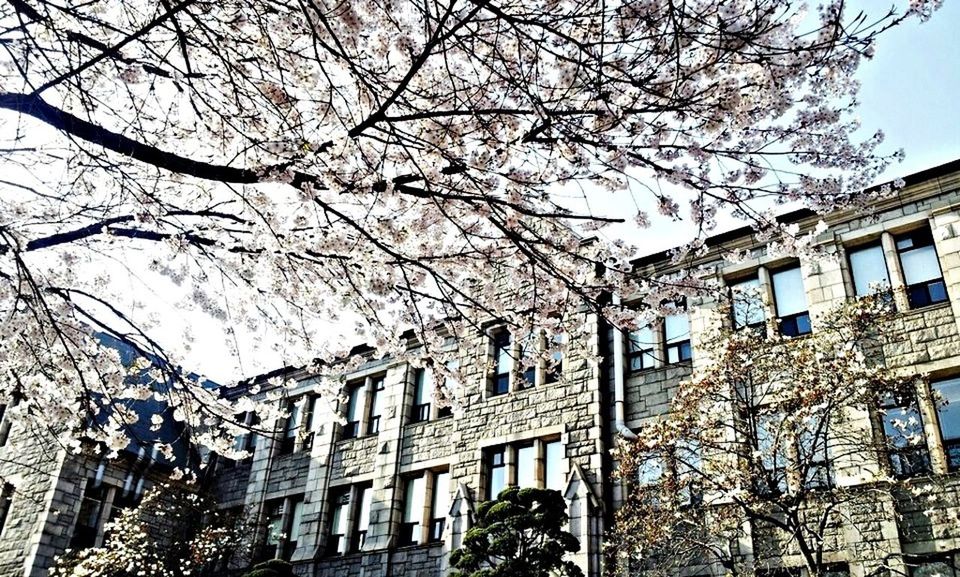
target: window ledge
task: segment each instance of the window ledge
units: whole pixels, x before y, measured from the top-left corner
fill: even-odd
[[[924,306],[923,307],[913,308],[903,311],[896,311],[901,315],[907,316],[913,314],[920,314],[941,308],[946,308],[951,306],[951,300],[949,299],[945,301]]]

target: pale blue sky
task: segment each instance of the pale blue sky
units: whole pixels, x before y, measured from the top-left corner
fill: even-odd
[[[892,151],[902,147],[906,152],[905,162],[890,168],[884,181],[960,158],[960,44],[960,2],[948,0],[929,22],[923,23],[914,20],[885,34],[878,43],[875,58],[862,66],[859,76],[862,82],[861,115],[864,130],[882,129],[886,135],[884,150]],[[860,0],[857,4],[875,11],[888,4],[874,0]]]

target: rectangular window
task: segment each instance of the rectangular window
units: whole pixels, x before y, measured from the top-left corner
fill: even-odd
[[[431,400],[433,389],[433,381],[428,370],[424,368],[420,368],[415,371],[415,381],[413,407],[411,418],[411,422],[415,423],[427,421],[430,419],[432,405]]]
[[[421,525],[423,517],[425,501],[425,476],[420,476],[407,479],[404,501],[403,519],[400,526],[399,541],[399,546],[414,545],[421,542]]]
[[[385,377],[380,376],[372,378],[371,385],[372,390],[371,393],[369,417],[367,424],[367,434],[370,435],[378,434],[380,430],[380,423],[382,412],[382,399],[385,387]]]
[[[327,555],[341,555],[346,553],[346,542],[348,515],[348,511],[350,500],[350,496],[349,491],[342,490],[332,492],[330,500],[331,510],[331,521],[329,534],[326,551]]]
[[[322,398],[318,395],[312,395],[306,398],[304,406],[306,410],[306,415],[304,416],[305,428],[302,432],[303,439],[302,450],[308,451],[312,448],[315,435],[319,422],[319,417],[317,411]]]
[[[664,330],[666,349],[666,357],[667,363],[672,364],[689,361],[692,359],[692,355],[690,335],[689,318],[685,312],[669,315],[664,318]]]
[[[496,499],[499,493],[505,488],[507,483],[506,474],[506,448],[503,447],[487,452],[487,480],[486,495],[487,499]]]
[[[764,495],[776,495],[785,493],[787,489],[787,478],[786,474],[788,465],[787,442],[783,424],[783,415],[776,413],[758,414],[755,419],[755,430],[754,448],[757,452],[761,469],[755,480],[757,493]]]
[[[630,371],[635,372],[653,368],[655,363],[655,343],[652,329],[648,326],[636,330],[628,332],[628,355],[630,366]]]
[[[88,478],[81,503],[80,509],[70,544],[70,548],[83,549],[97,546],[97,540],[100,530],[100,523],[104,506],[107,499],[108,485],[99,484],[93,479]],[[9,505],[3,499],[4,495],[0,493],[0,517],[5,517],[6,513],[2,510]]]
[[[950,471],[960,470],[960,378],[952,378],[931,383],[937,407],[937,416],[941,438],[946,455],[947,466]]]
[[[938,258],[936,252],[930,228],[924,228],[912,232],[896,236],[895,242],[904,276],[908,301],[911,308],[918,308],[946,301],[947,295]]]
[[[809,334],[811,330],[810,320],[800,267],[797,266],[775,272],[771,276],[773,286],[776,309],[781,334],[792,337]]]
[[[888,393],[881,400],[881,413],[889,460],[894,476],[903,478],[930,473],[930,463],[929,454],[924,435],[923,422],[916,404],[915,399],[899,397]]]
[[[362,551],[368,533],[372,501],[373,493],[372,486],[357,487],[355,490],[358,496],[358,507],[355,525],[356,527],[351,544],[351,552],[357,552]]]
[[[856,296],[866,296],[881,291],[889,291],[891,285],[885,257],[882,246],[878,244],[852,249],[847,253]]]
[[[551,336],[550,352],[543,383],[548,384],[558,382],[562,373],[563,357],[564,335],[559,334]]]
[[[363,390],[363,383],[357,383],[352,385],[348,385],[347,396],[348,394],[345,418],[347,422],[343,425],[342,434],[342,439],[349,439],[356,438],[360,433],[361,406],[361,394]]]
[[[506,394],[509,390],[510,374],[513,368],[513,361],[512,342],[511,335],[506,330],[502,330],[494,335],[493,339],[494,345],[494,362],[495,366],[494,370],[491,395],[497,395]]]
[[[564,456],[562,443],[558,440],[556,441],[547,442],[544,444],[545,456],[545,488],[563,492],[565,483],[562,460]]]
[[[730,285],[732,304],[732,309],[734,328],[738,330],[745,328],[764,328],[766,316],[760,289],[759,278],[753,278]]]
[[[804,488],[812,490],[829,488],[832,484],[829,465],[827,441],[827,426],[821,414],[816,417],[802,424],[802,428],[797,435],[797,456],[800,472],[803,477]]]
[[[536,363],[537,365],[536,353],[538,346],[536,335],[530,334],[521,341],[520,356],[522,363],[525,367],[520,375],[520,379],[517,385],[517,389],[523,389],[533,387],[536,382]]]
[[[448,404],[437,408],[437,418],[444,418],[452,416],[452,407]],[[449,376],[445,378],[445,389],[448,395],[455,390],[455,382],[453,378]],[[446,367],[449,372],[455,374],[459,368],[459,361],[455,359],[446,362]],[[446,398],[449,402],[449,397]]]
[[[301,425],[302,407],[302,399],[294,399],[287,402],[287,409],[288,415],[285,421],[283,433],[280,446],[280,454],[288,454],[293,452],[295,447],[298,433]]]
[[[536,487],[536,447],[533,445],[521,446],[516,448],[516,470],[517,480],[516,485],[522,488],[527,487]]]
[[[450,476],[449,472],[434,472],[434,478],[431,508],[431,515],[430,528],[428,538],[428,542],[438,542],[442,540],[445,523],[446,518],[450,508]]]
[[[289,514],[286,519],[286,525],[284,533],[284,540],[281,558],[288,561],[291,559],[297,547],[300,536],[303,508],[303,496],[289,500]]]
[[[262,557],[268,559],[276,558],[281,546],[283,531],[284,499],[277,499],[266,503],[266,538],[265,547]]]

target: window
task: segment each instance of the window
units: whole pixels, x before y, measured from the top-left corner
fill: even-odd
[[[450,508],[450,473],[446,472],[433,472],[433,485],[430,526],[428,538],[428,542],[438,542],[442,540],[446,517]]]
[[[653,332],[649,325],[640,329],[628,332],[628,344],[629,342],[628,355],[631,373],[652,368],[655,366],[655,352],[656,344],[654,341]]]
[[[372,379],[371,384],[371,389],[370,409],[367,424],[367,434],[370,435],[378,434],[380,430],[380,423],[382,412],[382,402],[385,386],[385,376],[380,376]]]
[[[302,443],[301,450],[309,451],[312,448],[314,439],[319,423],[318,406],[322,398],[318,395],[311,395],[305,399],[304,404],[306,414],[303,420],[306,428],[299,433],[302,438]]]
[[[266,502],[266,542],[262,557],[267,559],[276,558],[282,544],[284,505],[283,499]]]
[[[399,537],[399,544],[403,546],[421,543],[421,526],[425,503],[426,485],[424,475],[407,479],[405,490],[403,519],[400,526]]]
[[[348,397],[345,417],[347,422],[343,425],[342,434],[342,439],[349,439],[356,438],[360,433],[361,395],[363,388],[363,382],[349,385],[347,393]]]
[[[4,418],[6,413],[7,405],[5,404],[0,404],[0,447],[5,446],[9,437],[10,425],[9,419]]]
[[[340,489],[332,492],[330,500],[331,514],[330,530],[327,543],[326,553],[329,555],[341,555],[346,553],[347,542],[346,541],[348,518],[348,510],[350,502],[350,493],[349,489]]]
[[[544,475],[546,488],[560,491],[564,490],[565,480],[563,462],[563,447],[560,440],[545,443],[545,473]]]
[[[520,446],[516,448],[516,485],[522,488],[527,487],[536,487],[536,448],[531,444],[526,446]]]
[[[433,381],[427,369],[421,368],[416,370],[415,375],[415,380],[413,408],[411,419],[413,423],[428,421],[430,417],[432,405],[431,400],[433,389]]]
[[[286,504],[285,511],[289,511],[285,518],[284,532],[282,536],[283,540],[283,547],[280,557],[285,560],[290,560],[297,547],[300,535],[303,509],[303,496],[288,500]]]
[[[280,445],[280,454],[285,454],[292,453],[295,449],[297,436],[301,425],[301,421],[303,404],[303,399],[288,400],[287,407],[288,416],[285,421],[283,432]]]
[[[691,360],[692,356],[690,336],[689,318],[686,312],[677,312],[679,313],[669,315],[664,318],[664,328],[666,357],[667,363],[674,364]]]
[[[829,488],[832,484],[829,465],[827,441],[827,423],[821,418],[812,419],[802,424],[803,428],[797,433],[797,449],[798,461],[800,465],[804,488],[809,490]]]
[[[359,497],[359,507],[357,515],[356,527],[351,544],[351,552],[358,552],[362,550],[365,543],[369,527],[371,509],[373,493],[372,485],[355,488]]]
[[[544,384],[554,383],[558,381],[562,373],[563,355],[564,335],[558,334],[552,336],[550,340],[551,344],[551,349],[544,377]]]
[[[506,394],[509,390],[510,378],[510,374],[513,368],[512,340],[509,332],[502,330],[494,335],[493,339],[494,347],[494,373],[492,379],[491,395],[497,395]]]
[[[536,439],[528,441],[486,449],[484,454],[485,464],[486,486],[485,494],[487,499],[496,499],[500,491],[507,486],[550,488],[563,491],[564,485],[564,450],[560,441],[554,439],[544,440]]]
[[[520,358],[522,362],[523,369],[516,384],[516,389],[520,390],[535,386],[536,382],[536,366],[538,363],[536,353],[539,348],[539,341],[537,335],[533,334],[529,334],[520,342]]]
[[[452,416],[452,407],[448,404],[444,405],[446,406],[438,407],[437,412],[437,417],[438,419]],[[455,359],[446,362],[446,368],[451,374],[455,374],[459,368],[459,361]],[[445,390],[449,393],[455,389],[454,377],[449,376],[445,378]]]
[[[783,415],[775,413],[759,414],[755,419],[755,427],[754,448],[757,452],[761,469],[755,479],[755,490],[762,495],[778,495],[787,492],[787,443],[784,438]]]
[[[763,328],[766,317],[758,278],[753,278],[730,285],[732,304],[732,309],[734,328],[738,330],[745,328]]]
[[[495,499],[500,492],[505,488],[507,483],[506,474],[506,448],[502,447],[488,452],[487,456],[488,460],[487,465],[487,488],[486,493],[487,499]]]
[[[918,308],[946,301],[947,295],[930,228],[924,228],[912,232],[896,236],[895,243],[903,271],[908,301],[911,308]]]
[[[881,290],[890,290],[890,279],[882,246],[878,243],[873,245],[852,249],[847,253],[856,296],[866,296]]]
[[[924,436],[923,422],[914,398],[888,394],[883,396],[880,403],[883,428],[886,440],[887,452],[894,477],[903,478],[930,473],[930,459]]]
[[[771,276],[777,315],[781,334],[792,337],[809,334],[811,330],[810,321],[800,267],[796,266],[775,272]]]
[[[247,456],[238,461],[230,460],[226,460],[224,464],[227,468],[234,466],[238,463],[248,463],[252,461],[254,452],[256,448],[256,434],[252,431],[259,423],[259,416],[254,412],[244,412],[237,421],[247,428],[243,432],[236,436],[233,450],[239,452],[246,452]]]
[[[98,546],[97,539],[101,529],[100,524],[104,506],[108,498],[108,486],[98,482],[94,479],[88,479],[85,488],[73,534],[70,543],[70,548],[82,549]],[[4,503],[0,502],[0,508]]]
[[[946,456],[948,471],[960,470],[960,378],[952,378],[946,380],[936,381],[931,384],[937,406],[937,418],[941,437]]]

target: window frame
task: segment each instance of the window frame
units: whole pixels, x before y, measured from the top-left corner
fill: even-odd
[[[769,270],[770,281],[773,297],[773,310],[777,323],[779,333],[784,336],[793,338],[807,335],[812,333],[812,327],[809,309],[809,302],[803,280],[802,268],[799,261],[791,264],[782,266]],[[799,287],[789,286],[790,291],[799,289],[801,297],[805,306],[804,310],[784,315],[780,315],[780,300],[778,296],[778,276],[787,273],[792,273],[795,270],[797,275]],[[786,289],[785,285],[780,284],[781,288]]]
[[[566,459],[566,446],[560,435],[549,435],[542,437],[519,439],[506,443],[484,447],[482,451],[482,475],[485,500],[494,500],[498,496],[492,492],[494,470],[503,469],[503,484],[501,490],[510,487],[520,487],[520,450],[533,448],[532,472],[534,488],[546,488],[551,474],[548,462],[548,446],[556,444],[559,450],[557,464],[560,479],[565,483],[566,479],[563,475],[569,470],[564,466]],[[502,453],[502,463],[497,465],[495,456]],[[565,487],[558,490],[562,493]]]
[[[926,434],[926,429],[920,402],[915,393],[905,394],[889,393],[881,396],[877,404],[880,429],[880,433],[883,437],[883,447],[891,473],[895,479],[905,479],[933,474],[933,469],[929,443]],[[912,409],[917,419],[918,439],[922,442],[912,445],[908,443],[905,447],[898,447],[890,443],[891,436],[887,434],[887,421],[888,411],[895,410],[903,411],[905,409]],[[918,464],[923,468],[904,470],[899,469],[903,465],[898,465],[901,456],[915,454],[915,456],[904,457],[905,462],[910,463],[912,459],[919,457]]]
[[[385,394],[385,390],[386,374],[380,374],[370,378],[369,394],[370,399],[366,423],[366,436],[378,435],[380,431],[380,424],[382,417],[382,399]]]
[[[960,388],[960,376],[951,376],[929,381],[929,385],[933,400],[934,408],[933,414],[937,424],[937,432],[942,450],[947,472],[955,472],[960,470],[960,434],[952,438],[947,438],[944,431],[944,420],[942,408],[951,406],[949,402],[943,404],[939,403],[935,397],[937,395],[943,396],[937,389],[937,385],[954,383]],[[958,422],[960,428],[960,398],[957,398],[958,404],[954,406],[955,410],[954,417]],[[956,451],[955,459],[951,459],[951,450]]]
[[[686,305],[686,299],[681,300],[683,301],[673,304],[674,313],[664,316],[662,322],[662,334],[664,349],[664,365],[674,365],[692,362],[692,333],[690,327],[689,311]],[[668,319],[674,317],[683,317],[687,333],[673,336],[671,341],[671,337],[668,328],[669,323]],[[671,360],[671,351],[676,351],[677,360]]]
[[[943,274],[943,269],[930,226],[927,222],[924,226],[894,235],[893,240],[903,279],[903,283],[908,305],[911,311],[941,304],[950,300]],[[907,268],[904,264],[904,254],[927,247],[931,249],[934,261],[939,272],[939,277],[924,281],[908,284],[908,275]],[[942,298],[935,299],[932,290],[933,285],[939,285],[942,292]],[[901,248],[901,243],[910,241],[911,246]],[[918,302],[918,298],[922,295],[923,299]]]
[[[346,410],[344,414],[345,421],[341,428],[340,441],[361,438],[361,425],[364,421],[363,414],[363,397],[367,388],[367,378],[354,380],[346,383],[347,393]],[[349,420],[351,414],[355,415],[355,420]]]
[[[487,390],[490,397],[504,395],[510,392],[512,376],[515,366],[513,346],[514,340],[511,333],[505,326],[492,333],[491,340],[493,351],[493,370],[490,376],[490,385]],[[505,368],[500,366],[500,360],[503,354],[510,360],[509,366]]]

